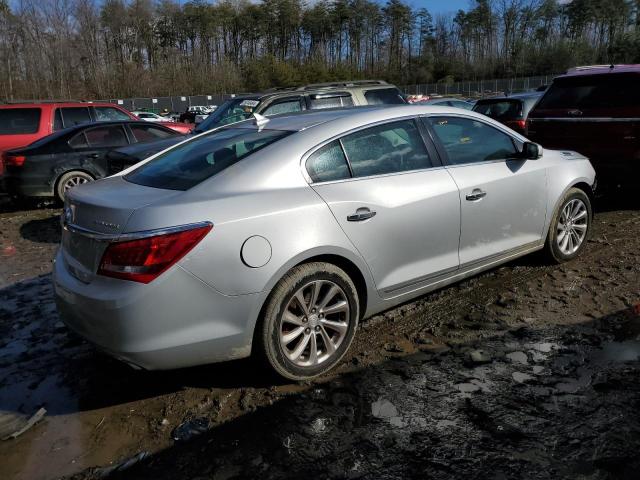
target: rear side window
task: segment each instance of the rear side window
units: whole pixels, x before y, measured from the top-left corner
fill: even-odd
[[[315,182],[334,181],[349,178],[350,174],[346,158],[339,141],[336,140],[324,146],[312,154],[306,161],[306,169],[312,181]]]
[[[368,90],[364,92],[365,99],[366,99],[368,104],[372,105],[383,104],[404,104],[405,102],[402,98],[400,91],[396,88],[384,88],[380,89]]]
[[[116,108],[112,107],[94,107],[95,117],[96,115],[96,121],[105,121],[132,120],[127,114]]]
[[[322,94],[310,96],[311,107],[312,109],[335,108],[346,107],[350,107],[354,105],[353,99],[351,95],[347,93],[339,95],[322,95]]]
[[[266,108],[262,114],[268,116],[287,113],[298,112],[302,110],[301,102],[301,98],[294,98],[280,101],[272,104]]]
[[[69,145],[74,148],[84,148],[86,147],[95,148],[118,147],[128,145],[126,134],[121,126],[110,126],[106,127],[100,127],[88,129],[78,134],[69,141]]]
[[[152,126],[134,125],[130,126],[132,132],[138,142],[144,142],[167,138],[175,135],[174,133],[158,127]]]
[[[246,157],[292,133],[288,131],[227,128],[191,141],[170,150],[126,175],[125,179],[133,183],[158,188],[178,190],[186,190],[213,176]]]
[[[407,171],[428,168],[432,166],[427,150],[414,120],[404,120],[387,124],[372,127],[344,137],[342,141],[354,177],[359,177]]]
[[[27,134],[36,133],[39,129],[41,114],[41,108],[9,108],[5,109],[0,109],[0,135]]]
[[[510,158],[518,152],[510,136],[484,123],[472,119],[455,117],[429,117],[427,120],[446,151],[449,163],[457,165]]]
[[[638,85],[640,81],[640,76],[632,74],[612,74],[608,75],[581,76],[560,78],[555,80],[538,104],[537,108],[546,109],[583,109],[640,107],[640,89]]]
[[[519,119],[523,114],[522,102],[520,100],[510,99],[503,99],[505,100],[478,101],[472,110],[495,119],[504,120]]]
[[[61,111],[64,127],[68,127],[84,123],[91,122],[91,118],[90,116],[88,107],[65,107],[60,109]]]

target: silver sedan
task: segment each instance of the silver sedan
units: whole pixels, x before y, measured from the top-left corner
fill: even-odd
[[[55,261],[54,282],[59,312],[67,325],[112,355],[142,369],[170,369],[255,355],[284,377],[298,380],[317,376],[334,366],[346,353],[363,318],[541,248],[553,262],[572,260],[583,250],[591,226],[594,171],[588,159],[574,152],[546,150],[486,116],[447,107],[396,106],[385,108],[346,109],[267,118],[260,117],[191,138],[115,176],[70,190],[64,209],[62,244]]]

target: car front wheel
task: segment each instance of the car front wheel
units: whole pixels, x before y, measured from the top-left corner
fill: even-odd
[[[359,303],[357,291],[351,279],[343,270],[332,264],[315,262],[295,267],[281,279],[274,289],[266,306],[265,313],[256,333],[256,353],[281,376],[293,380],[305,380],[326,372],[339,362],[349,348],[356,330],[359,316]]]
[[[590,199],[584,191],[577,188],[572,188],[565,195],[552,219],[545,248],[547,255],[553,262],[560,263],[570,260],[578,256],[583,249],[591,229],[592,209]]]

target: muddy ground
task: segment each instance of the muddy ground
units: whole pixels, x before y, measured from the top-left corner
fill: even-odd
[[[14,440],[0,441],[0,479],[102,478],[109,473],[122,478],[188,479],[271,478],[415,478],[637,478],[640,459],[640,206],[627,197],[599,199],[593,235],[581,259],[557,267],[530,256],[362,322],[351,352],[333,373],[314,382],[299,385],[273,382],[247,360],[170,372],[138,372],[101,354],[65,329],[55,314],[49,272],[59,234],[56,208],[42,208],[25,211],[0,205],[0,415],[28,417],[44,406],[48,413],[41,422]]]

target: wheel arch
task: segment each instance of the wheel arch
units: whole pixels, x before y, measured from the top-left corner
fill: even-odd
[[[372,301],[375,303],[375,286],[363,259],[350,258],[352,252],[344,252],[340,249],[333,251],[325,251],[317,249],[313,249],[295,257],[291,262],[279,269],[267,285],[260,305],[253,317],[253,323],[250,336],[253,348],[256,332],[260,329],[256,328],[264,315],[274,289],[277,284],[291,269],[304,264],[315,262],[324,262],[332,264],[344,270],[354,283],[358,294],[359,306],[359,320],[365,317]]]

